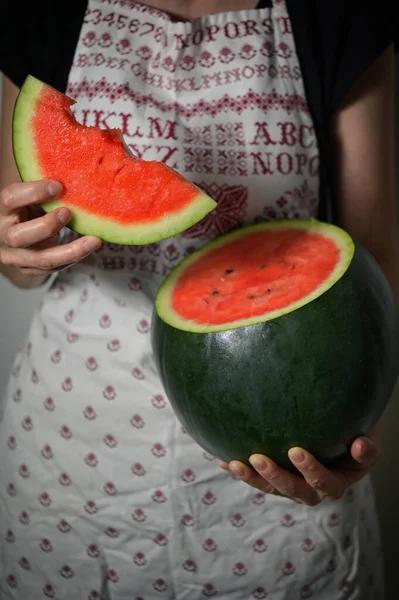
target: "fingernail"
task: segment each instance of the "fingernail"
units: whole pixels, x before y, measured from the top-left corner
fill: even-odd
[[[299,464],[303,462],[305,458],[305,455],[302,450],[295,448],[289,450],[289,457],[292,462]]]
[[[68,222],[70,218],[70,212],[68,209],[64,208],[63,208],[58,211],[57,216],[59,222],[63,224]]]
[[[245,471],[243,467],[242,466],[235,463],[231,463],[229,466],[230,470],[234,475],[238,477],[242,477],[245,475]]]
[[[53,197],[56,196],[62,192],[63,188],[62,184],[57,181],[50,181],[48,184],[48,190],[49,194]]]
[[[99,239],[95,237],[89,237],[84,240],[83,245],[84,249],[88,252],[92,252],[93,251],[99,247]]]
[[[268,467],[268,463],[264,460],[262,458],[256,457],[257,458],[250,459],[250,461],[253,467],[258,471],[266,471]]]
[[[216,461],[219,467],[224,470],[228,470],[229,469],[228,464],[218,459]]]

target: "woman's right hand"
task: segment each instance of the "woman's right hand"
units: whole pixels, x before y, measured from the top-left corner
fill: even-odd
[[[59,232],[70,220],[72,215],[68,209],[62,207],[47,214],[37,205],[58,196],[63,188],[58,181],[38,181],[34,182],[13,184],[0,191],[0,263],[6,267],[13,267],[19,269],[21,273],[27,276],[46,278],[51,274],[65,269],[80,261],[101,246],[101,240],[93,236],[82,237],[68,244],[60,245]]]

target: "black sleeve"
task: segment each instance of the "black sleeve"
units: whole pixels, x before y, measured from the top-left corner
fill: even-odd
[[[305,82],[306,92],[321,125],[340,105],[356,81],[379,55],[398,38],[398,19],[393,4],[388,0],[286,0],[291,20],[298,53]]]
[[[305,89],[309,106],[315,125],[320,150],[321,212],[318,218],[332,220],[336,219],[336,205],[334,198],[333,154],[329,130],[332,115],[343,102],[355,83],[378,56],[398,39],[398,18],[393,3],[389,0],[286,0],[304,80]]]
[[[0,43],[0,70],[20,88],[28,73],[64,92],[69,72],[87,4],[86,0],[78,0],[55,2],[51,0],[30,0],[22,4],[14,0],[0,0],[0,22],[1,26]]]

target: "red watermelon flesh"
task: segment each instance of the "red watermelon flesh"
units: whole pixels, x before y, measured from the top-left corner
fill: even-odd
[[[335,240],[320,233],[310,230],[286,227],[248,230],[245,235],[232,236],[229,244],[218,245],[197,257],[197,260],[187,267],[176,282],[171,297],[172,310],[184,320],[195,322],[199,325],[221,325],[262,316],[272,312],[284,309],[309,296],[316,290],[331,276],[341,257],[340,249]]]
[[[200,220],[216,206],[215,202],[193,184],[165,165],[156,161],[146,161],[132,156],[125,145],[120,130],[104,130],[79,124],[71,112],[74,101],[51,87],[29,76],[21,90],[15,106],[13,128],[13,144],[16,161],[23,180],[52,179],[60,181],[64,187],[64,191],[55,202],[46,203],[43,208],[49,211],[61,206],[67,206],[74,216],[70,226],[80,233],[96,235],[114,243],[141,244],[153,242],[180,233]]]

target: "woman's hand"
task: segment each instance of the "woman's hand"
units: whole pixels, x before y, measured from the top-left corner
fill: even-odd
[[[320,464],[310,453],[299,448],[292,448],[289,452],[289,458],[301,475],[296,475],[279,467],[270,459],[261,455],[253,455],[250,459],[253,469],[237,461],[232,461],[229,465],[219,461],[219,465],[235,477],[264,492],[284,496],[301,503],[314,506],[325,500],[333,500],[338,499],[344,494],[345,490],[365,476],[377,461],[380,449],[380,421],[367,437],[359,437],[352,443],[350,456],[344,459],[329,469]]]
[[[0,263],[6,267],[14,267],[27,276],[46,279],[50,274],[67,268],[81,260],[101,246],[101,240],[95,237],[83,237],[68,244],[60,245],[59,232],[71,220],[71,212],[65,208],[60,208],[46,215],[38,204],[52,199],[62,191],[62,185],[55,181],[37,181],[37,182],[13,184],[0,191]]]

